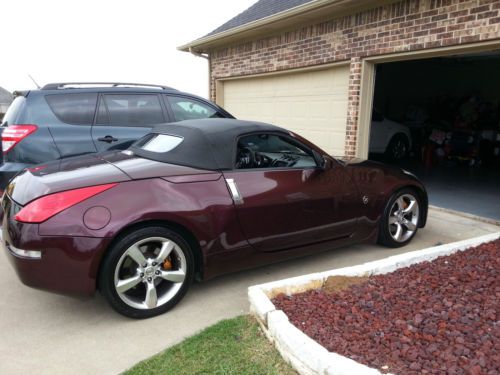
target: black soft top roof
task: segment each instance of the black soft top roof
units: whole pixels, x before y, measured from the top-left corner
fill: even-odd
[[[182,137],[184,141],[172,150],[164,153],[151,152],[140,148],[141,139],[129,148],[137,155],[142,157],[167,163],[181,165],[210,170],[229,170],[234,168],[237,139],[243,135],[259,132],[268,132],[290,134],[287,130],[273,125],[258,122],[219,118],[214,119],[188,120],[174,123],[158,125],[152,129],[151,133],[144,137],[149,137],[153,134],[164,134]]]

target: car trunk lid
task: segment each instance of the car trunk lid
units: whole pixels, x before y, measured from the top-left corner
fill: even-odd
[[[205,170],[182,165],[172,164],[148,159],[135,155],[129,149],[124,151],[112,151],[101,154],[101,158],[117,167],[133,179],[141,179],[158,177],[175,183],[188,182],[211,181],[216,180],[221,177],[221,173],[217,171]]]
[[[60,160],[39,165],[26,169],[18,174],[7,187],[7,194],[17,203],[22,206],[39,197],[58,192],[85,187],[111,183],[127,181],[131,179],[128,175],[116,167],[101,158],[96,154],[88,155]]]
[[[92,154],[60,160],[27,168],[14,178],[7,188],[7,192],[14,201],[22,206],[39,197],[58,192],[85,187],[140,179],[155,178],[161,178],[174,183],[185,183],[218,180],[222,173],[215,171],[202,170],[185,166],[170,164],[147,159],[135,155],[129,151],[110,151],[104,153]]]

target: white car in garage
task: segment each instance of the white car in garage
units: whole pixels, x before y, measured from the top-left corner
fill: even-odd
[[[407,156],[411,147],[411,137],[409,128],[406,126],[388,119],[374,108],[372,114],[371,129],[370,133],[369,152],[377,154],[383,154],[391,160],[400,160]]]

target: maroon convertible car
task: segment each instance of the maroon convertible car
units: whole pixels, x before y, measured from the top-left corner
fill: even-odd
[[[158,126],[128,149],[66,159],[27,169],[12,180],[3,197],[3,244],[21,280],[29,286],[69,294],[92,295],[97,288],[119,313],[135,318],[146,318],[165,312],[179,302],[195,277],[204,280],[225,273],[326,250],[362,241],[371,241],[394,247],[405,245],[426,222],[428,201],[424,186],[411,173],[372,162],[359,160],[343,161],[328,156],[319,148],[292,132],[267,124],[226,119],[205,119]]]

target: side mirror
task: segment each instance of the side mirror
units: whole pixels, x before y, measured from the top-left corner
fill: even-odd
[[[316,150],[312,150],[312,154],[315,161],[318,169],[325,170],[327,165],[327,160],[319,153]]]

